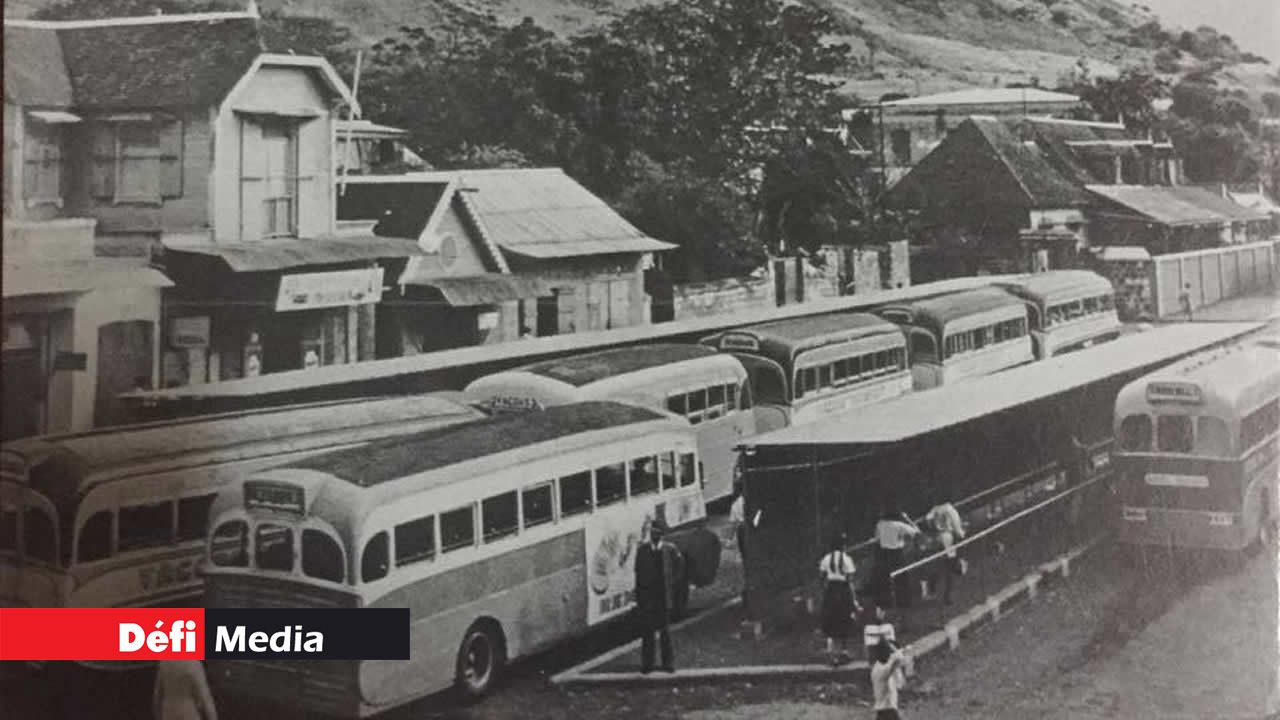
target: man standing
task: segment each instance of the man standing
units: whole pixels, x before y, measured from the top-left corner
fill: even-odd
[[[873,691],[875,716],[876,720],[900,720],[898,694],[907,660],[904,654],[888,641],[883,641],[875,647],[874,660],[870,672]]]
[[[943,602],[950,605],[953,580],[953,576],[961,574],[962,568],[954,546],[957,541],[965,536],[965,532],[963,522],[958,511],[951,503],[944,502],[935,506],[929,511],[927,518],[945,552],[945,559],[943,573]]]
[[[747,564],[747,533],[745,523],[745,502],[744,493],[739,485],[737,496],[731,506],[729,514],[729,521],[734,530],[741,562],[744,570]],[[747,593],[744,581],[742,592],[742,604],[745,609],[747,602]]]
[[[662,518],[655,518],[650,525],[649,541],[640,545],[635,558],[636,590],[636,615],[642,639],[642,673],[652,672],[654,661],[654,634],[658,635],[663,671],[674,672],[673,655],[669,629],[670,617],[676,595],[676,584],[681,581],[681,558],[678,548],[662,539],[667,528]]]
[[[910,594],[909,583],[905,575],[894,581],[891,573],[905,564],[906,544],[920,534],[920,530],[905,513],[899,513],[895,507],[891,506],[876,524],[877,558],[875,598],[878,606],[885,607],[908,607],[910,603]]]

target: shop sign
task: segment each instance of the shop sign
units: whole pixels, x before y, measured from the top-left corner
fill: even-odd
[[[369,268],[365,269],[292,275],[281,277],[276,306],[277,312],[348,306],[377,303],[382,298],[383,268]]]
[[[178,317],[171,320],[169,345],[174,348],[201,348],[209,346],[211,330],[211,320],[209,316],[198,316],[194,317]]]

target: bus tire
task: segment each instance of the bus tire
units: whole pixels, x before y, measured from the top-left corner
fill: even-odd
[[[473,702],[485,696],[495,687],[501,676],[506,660],[505,638],[497,622],[486,619],[475,622],[465,633],[459,648],[456,671],[456,686],[463,700]]]

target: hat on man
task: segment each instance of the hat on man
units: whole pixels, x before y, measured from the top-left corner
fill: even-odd
[[[655,518],[650,524],[650,534],[655,533],[662,534],[669,530],[669,529],[665,521],[661,518]]]

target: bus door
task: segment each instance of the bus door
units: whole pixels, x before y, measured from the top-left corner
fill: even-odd
[[[0,478],[0,606],[33,607],[57,607],[63,604],[67,576],[59,567],[57,515],[53,503],[19,482]]]
[[[942,351],[936,337],[925,329],[915,326],[904,326],[910,342],[910,364],[912,376],[913,389],[919,391],[941,386],[944,381],[941,355]]]
[[[790,397],[786,372],[777,362],[754,355],[731,353],[741,362],[748,372],[748,390],[751,402],[754,427],[754,433],[764,433],[787,426],[789,422]]]

